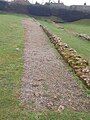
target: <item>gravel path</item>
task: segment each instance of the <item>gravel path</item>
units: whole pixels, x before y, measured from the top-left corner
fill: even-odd
[[[73,109],[79,111],[89,111],[90,109],[89,103],[90,101],[89,100],[84,93],[85,92],[81,90],[76,81],[73,75],[68,69],[68,67],[61,57],[57,52],[51,43],[49,43],[49,41],[47,37],[43,31],[35,21],[30,19],[24,19],[22,23],[24,27],[25,31],[25,39],[24,58],[24,73],[22,78],[21,97],[22,106],[23,106],[27,108],[32,111],[40,111],[48,109],[56,110],[60,111],[64,109],[64,108],[68,108]]]

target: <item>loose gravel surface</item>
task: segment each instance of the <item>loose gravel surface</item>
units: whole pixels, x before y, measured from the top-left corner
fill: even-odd
[[[39,24],[32,19],[24,19],[22,22],[23,25],[25,30],[25,39],[24,58],[24,71],[22,79],[21,93],[21,97],[20,98],[22,103],[22,107],[24,107],[32,111],[40,111],[44,110],[49,109],[60,111],[66,108],[73,109],[79,111],[89,111],[90,109],[89,103],[90,101],[88,97],[86,96],[84,92],[77,83],[76,79],[73,75],[73,73],[68,70],[68,67],[61,57],[50,42],[49,41],[48,37],[46,35],[40,27]]]

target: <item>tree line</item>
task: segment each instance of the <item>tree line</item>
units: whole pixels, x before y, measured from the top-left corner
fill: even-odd
[[[61,18],[63,21],[68,22],[78,20],[84,18],[90,19],[90,13],[87,13],[86,11],[86,13],[82,11],[78,11],[73,9],[74,10],[70,9],[58,8],[57,7],[51,8],[50,5],[44,4],[46,5],[36,4],[32,4],[28,3],[30,4],[27,4],[23,5],[25,4],[20,4],[13,2],[0,1],[0,11],[3,12],[16,13],[20,13],[29,15],[42,16],[46,16],[50,17],[51,16],[55,16]]]

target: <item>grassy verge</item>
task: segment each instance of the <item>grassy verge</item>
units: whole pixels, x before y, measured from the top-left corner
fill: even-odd
[[[25,17],[21,15],[20,16],[14,15],[0,15],[0,120],[89,120],[90,117],[89,113],[85,112],[77,112],[70,110],[65,109],[65,110],[59,113],[54,111],[38,112],[31,112],[27,109],[21,107],[20,100],[18,99],[20,95],[20,87],[21,79],[23,68],[23,57],[22,59],[23,51],[23,36],[23,28],[21,24],[21,20]]]
[[[19,100],[17,99],[19,95],[20,82],[21,76],[23,69],[23,62],[22,58],[23,50],[23,31],[21,23],[21,21],[23,17],[14,15],[0,15],[0,120],[4,120],[2,119],[8,120],[6,119],[10,120],[9,117],[17,113],[19,109]]]
[[[49,28],[48,29],[54,33],[55,34],[61,37],[63,42],[67,43],[70,47],[74,48],[77,52],[79,54],[84,58],[88,60],[90,64],[90,42],[85,40],[81,40],[80,38],[76,37],[71,34],[69,34],[65,31],[63,29],[59,29],[52,23],[48,21],[42,20],[44,19],[39,19],[39,22],[45,26]],[[70,26],[66,24],[65,24],[64,26]],[[90,28],[88,28],[89,30],[90,32]],[[78,27],[79,29],[79,26]],[[83,28],[84,30],[84,27]]]

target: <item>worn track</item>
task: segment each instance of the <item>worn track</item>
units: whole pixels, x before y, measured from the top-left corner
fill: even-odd
[[[52,44],[48,42],[50,41],[49,40],[46,35],[40,27],[38,23],[33,20],[29,19],[25,19],[22,23],[24,27],[25,33],[25,39],[24,58],[24,71],[22,79],[21,96],[22,107],[23,106],[30,110],[40,111],[48,109],[60,110],[66,108],[73,109],[79,111],[89,111],[90,109],[89,102],[90,102],[86,95],[85,95],[83,90],[80,88],[75,79],[76,79],[73,75],[68,69],[68,67],[61,57],[54,48]]]

